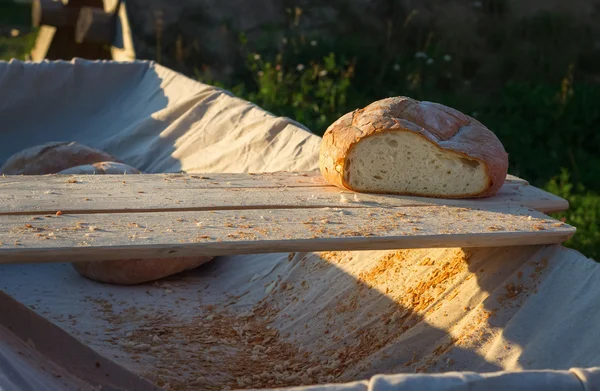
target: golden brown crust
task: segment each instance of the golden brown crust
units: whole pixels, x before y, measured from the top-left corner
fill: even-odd
[[[91,148],[75,142],[51,142],[22,150],[9,158],[0,168],[0,173],[8,175],[38,175],[53,174],[77,166],[108,161],[116,162],[120,163],[120,161],[105,152]]]
[[[210,261],[213,257],[200,257],[183,257],[168,259],[163,258],[155,259],[138,259],[95,261],[77,262],[72,264],[73,268],[80,274],[85,277],[92,280],[111,284],[128,285],[139,284],[156,280],[195,268]]]
[[[488,184],[483,192],[455,197],[441,194],[432,196],[443,198],[466,198],[485,197],[495,194],[503,184],[508,171],[508,155],[500,141],[495,134],[478,121],[454,109],[436,103],[422,102],[406,97],[394,97],[377,101],[365,107],[346,114],[332,124],[325,133],[322,140],[319,163],[321,172],[326,181],[336,186],[350,190],[355,190],[345,180],[346,158],[357,143],[367,137],[388,132],[411,132],[424,138],[442,150],[450,151],[481,162],[487,171]],[[402,193],[406,195],[422,195]]]

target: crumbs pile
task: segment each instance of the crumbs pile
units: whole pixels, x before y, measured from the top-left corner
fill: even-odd
[[[198,312],[204,316],[183,321],[168,312],[156,311],[153,315],[141,314],[133,307],[118,314],[112,313],[112,306],[105,301],[94,299],[112,325],[126,324],[133,316],[140,326],[133,331],[109,338],[108,342],[121,347],[136,362],[150,363],[153,369],[140,374],[167,390],[177,391],[188,390],[220,390],[277,387],[332,382],[340,371],[339,364],[326,358],[321,363],[310,358],[308,352],[304,352],[289,343],[282,341],[278,331],[268,326],[275,312],[264,301],[245,314],[236,316],[226,311],[218,310],[212,306],[202,306]]]
[[[426,372],[462,368],[461,352],[484,352],[498,337],[495,316],[506,306],[508,310],[536,288],[531,282],[544,268],[543,262],[531,266],[531,274],[515,274],[515,279],[523,278],[522,286],[518,281],[507,281],[494,290],[494,297],[483,292],[475,298],[465,286],[480,284],[477,280],[486,277],[484,267],[489,258],[504,258],[507,250],[473,249],[424,249],[359,253],[351,252],[293,253],[277,267],[277,272],[259,284],[267,296],[259,301],[239,301],[240,296],[231,297],[217,306],[194,304],[188,300],[184,312],[165,305],[158,298],[150,308],[121,307],[93,299],[101,310],[101,315],[115,330],[105,333],[106,342],[114,346],[115,359],[167,390],[216,390],[273,388],[349,381],[367,377],[384,367],[395,372]],[[437,336],[426,348],[419,348],[418,336]],[[166,295],[176,301],[178,287]]]
[[[384,292],[388,302],[386,310],[375,313],[370,312],[365,315],[372,320],[357,333],[358,343],[352,348],[350,362],[344,361],[343,367],[347,367],[353,362],[358,362],[381,350],[400,339],[412,328],[424,321],[424,317],[438,310],[444,297],[455,295],[453,283],[459,275],[468,278],[468,265],[472,254],[462,249],[448,249],[446,253],[434,260],[426,256],[416,263],[416,268],[422,270],[421,274],[402,275],[415,266],[415,260],[429,250],[413,250],[393,251],[379,258],[373,267],[358,274],[356,282],[356,288],[350,296],[343,299],[328,315],[332,319],[339,318],[341,314],[351,312],[353,317],[358,317],[362,307],[369,302],[375,300]],[[414,372],[425,372],[426,368],[434,364],[441,355],[449,350],[454,343],[454,339],[449,335],[433,352],[430,356],[420,357],[415,356],[400,365],[405,368],[410,368]],[[330,261],[343,262],[336,253],[328,253]]]
[[[433,266],[427,257],[419,263],[424,275],[407,284],[407,290],[398,289],[406,258],[414,258],[423,252],[418,250],[385,252],[356,276],[352,277],[354,286],[349,286],[349,295],[341,294],[329,299],[320,295],[311,299],[311,290],[322,285],[309,274],[341,273],[338,264],[351,261],[351,253],[333,252],[305,255],[291,253],[286,264],[306,270],[297,281],[278,277],[266,286],[267,296],[249,310],[226,306],[199,305],[194,312],[202,316],[181,317],[173,309],[125,307],[117,311],[108,300],[88,297],[99,309],[98,314],[113,326],[106,334],[106,342],[118,348],[130,363],[139,365],[138,373],[165,389],[175,391],[203,389],[212,390],[272,388],[347,381],[347,370],[368,364],[371,356],[395,341],[421,320],[427,312],[433,310],[436,298],[459,272],[466,271],[469,254],[455,249]],[[317,311],[324,299],[333,302],[322,311]],[[304,345],[301,338],[311,338],[316,344]],[[275,328],[276,319],[284,324],[284,328]],[[137,324],[135,329],[128,328],[127,324]],[[417,363],[406,361],[407,368]],[[119,355],[114,355],[115,360],[122,362]],[[367,306],[373,310],[362,313]],[[379,300],[381,304],[383,299],[383,305],[372,305]],[[294,305],[297,313],[289,312]],[[176,295],[172,290],[167,296]]]

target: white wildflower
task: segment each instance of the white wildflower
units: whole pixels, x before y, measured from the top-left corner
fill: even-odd
[[[447,54],[445,55],[444,55],[443,59],[445,60],[443,61],[450,62],[452,59],[451,55]]]
[[[305,67],[303,64],[298,64],[296,68],[299,71],[303,71]]]
[[[426,64],[430,65],[434,63],[434,60],[431,58],[429,58],[426,62]]]
[[[327,75],[327,70],[323,70],[321,71],[317,74],[321,77],[323,77]]]

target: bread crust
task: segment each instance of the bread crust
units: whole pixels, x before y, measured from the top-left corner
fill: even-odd
[[[53,174],[77,166],[109,161],[120,163],[116,158],[102,151],[91,148],[76,142],[52,142],[25,149],[11,156],[0,168],[0,174],[11,175],[40,175]]]
[[[212,260],[214,257],[202,256],[194,257],[181,257],[169,259],[165,258],[147,259],[131,259],[115,260],[93,261],[85,261],[72,263],[72,267],[81,275],[91,280],[110,284],[125,285],[134,285],[158,280],[188,270],[193,269]]]
[[[480,162],[484,166],[487,178],[487,186],[480,192],[461,195],[428,194],[429,197],[448,198],[479,198],[494,195],[504,183],[508,168],[508,155],[500,141],[493,132],[475,119],[449,107],[436,103],[421,101],[406,97],[393,97],[377,101],[365,107],[346,114],[333,123],[326,131],[321,144],[319,164],[321,173],[326,181],[340,188],[356,191],[345,179],[347,158],[354,147],[363,139],[384,133],[409,132],[420,136],[441,150],[447,152],[449,151]],[[372,192],[418,196],[425,194],[381,192]]]

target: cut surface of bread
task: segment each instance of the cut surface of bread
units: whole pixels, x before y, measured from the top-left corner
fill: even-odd
[[[122,285],[132,285],[150,282],[193,269],[212,260],[214,257],[201,256],[196,257],[181,257],[169,259],[157,258],[159,259],[132,259],[97,261],[85,261],[72,263],[73,268],[82,276],[94,281],[111,284]]]
[[[406,97],[393,97],[377,101],[365,107],[346,114],[333,123],[325,132],[321,145],[319,164],[320,171],[326,181],[340,188],[361,192],[445,198],[474,198],[492,196],[500,189],[506,178],[508,167],[508,155],[496,135],[477,120],[449,107],[430,102],[422,102]]]
[[[376,134],[357,143],[348,155],[345,167],[345,182],[356,191],[369,192],[416,194],[424,194],[429,193],[450,196],[458,196],[483,192],[488,184],[485,166],[475,159],[470,159],[452,151],[445,151],[419,135],[407,132],[389,132]]]

